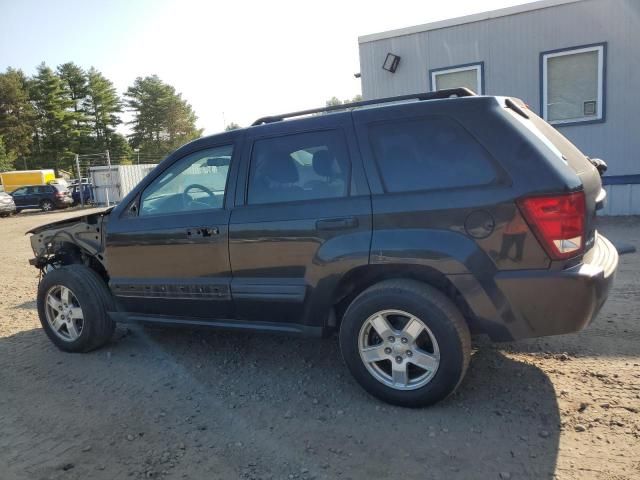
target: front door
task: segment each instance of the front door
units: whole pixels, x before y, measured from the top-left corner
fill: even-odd
[[[178,160],[158,175],[140,194],[137,200],[117,218],[108,218],[106,259],[112,291],[127,312],[174,318],[211,320],[231,317],[230,282],[230,268],[228,252],[228,223],[230,214],[225,205],[225,193],[233,149],[233,145],[222,145],[194,152]]]
[[[15,203],[17,208],[38,208],[38,202],[35,193],[35,187],[22,187],[15,190],[12,194]]]
[[[367,264],[371,237],[371,210],[369,193],[357,151],[348,139],[353,137],[350,113],[297,121],[295,132],[290,122],[279,122],[248,135],[243,156],[241,181],[236,196],[236,205],[230,221],[230,255],[233,272],[232,291],[238,320],[281,323],[307,323],[317,327],[327,318],[318,318],[327,313],[334,287],[344,272],[356,266]]]

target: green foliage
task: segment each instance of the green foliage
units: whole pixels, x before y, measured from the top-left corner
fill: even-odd
[[[225,127],[225,131],[230,131],[238,129],[242,128],[241,127],[240,125],[234,122],[231,122]]]
[[[335,106],[342,105],[348,103],[350,103],[362,101],[362,95],[358,94],[351,99],[340,100],[340,99],[335,96],[332,97],[325,102],[325,103],[327,107],[331,106]]]
[[[110,150],[113,148],[121,148],[123,137],[116,139],[115,129],[121,122],[118,115],[122,110],[122,105],[115,88],[110,80],[109,80],[100,72],[92,67],[87,74],[87,84],[86,93],[83,103],[83,108],[92,132],[94,143],[94,148],[99,151]]]
[[[5,73],[0,73],[0,136],[4,138],[4,143],[7,153],[17,158],[24,158],[30,155],[35,131],[35,112],[29,98],[26,76],[19,70],[8,68]]]
[[[134,152],[124,135],[117,133],[111,133],[109,139],[109,150],[111,158],[114,159],[114,163],[132,163],[136,160]]]
[[[132,148],[139,148],[142,158],[161,157],[187,142],[200,136],[202,131],[194,126],[197,118],[192,108],[173,87],[163,82],[156,76],[137,78],[126,94],[126,104],[134,115],[133,131],[129,139],[117,132],[124,105],[112,82],[93,66],[87,71],[71,61],[52,69],[42,62],[37,68],[36,74],[29,79],[22,71],[9,68],[0,75],[0,137],[2,141],[1,168],[12,168],[14,162],[26,168],[50,168],[69,170],[75,169],[74,155],[92,154],[108,151],[115,163],[136,163],[138,158]]]
[[[40,164],[53,167],[68,169],[71,164],[68,159],[73,158],[72,150],[78,143],[82,130],[79,124],[79,114],[73,110],[74,102],[62,81],[51,68],[42,63],[38,68],[36,76],[30,82],[30,95],[36,111],[36,152],[40,158]]]
[[[15,157],[13,153],[6,150],[3,139],[0,135],[0,172],[9,171],[13,170],[14,168]]]
[[[172,86],[164,83],[158,76],[154,75],[143,78],[139,76],[125,94],[127,105],[134,115],[134,119],[131,123],[133,132],[128,138],[132,147],[139,148],[142,153],[163,156],[185,143],[201,136],[202,130],[196,128],[195,123],[197,118],[191,107]]]

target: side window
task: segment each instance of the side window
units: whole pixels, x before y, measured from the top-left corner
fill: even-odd
[[[369,131],[371,145],[386,191],[391,192],[402,192],[473,186],[488,184],[495,180],[496,174],[488,153],[460,124],[450,118],[442,116],[434,116],[389,123],[381,123],[370,126]]]
[[[176,162],[151,183],[142,193],[140,204],[140,215],[145,216],[222,208],[227,180],[233,149],[232,145],[227,145],[196,152],[185,157]]]
[[[27,188],[25,187],[21,187],[23,188],[19,188],[13,191],[12,194],[15,196],[21,196],[26,194],[27,192]]]
[[[347,196],[351,170],[347,147],[343,132],[336,130],[330,131],[310,132],[258,140],[254,142],[249,175],[248,204],[260,204],[342,197]]]

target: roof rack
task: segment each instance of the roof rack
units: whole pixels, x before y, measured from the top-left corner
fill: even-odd
[[[407,100],[427,100],[442,99],[454,97],[464,97],[477,95],[473,91],[467,88],[462,87],[458,88],[439,90],[434,92],[420,93],[362,101],[322,107],[318,108],[299,111],[278,115],[268,116],[262,117],[253,122],[252,126],[254,126],[282,121],[287,118],[297,117],[317,113],[324,113],[338,110],[342,110],[371,105],[395,102]]]

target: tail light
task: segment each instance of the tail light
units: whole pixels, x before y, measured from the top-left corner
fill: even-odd
[[[66,193],[59,191],[55,193],[55,196],[58,198],[62,198],[66,195],[64,194]]]
[[[585,236],[585,196],[583,191],[573,193],[547,196],[528,197],[518,201],[518,205],[524,217],[538,239],[550,257],[555,260],[562,260],[578,255],[584,250]]]

